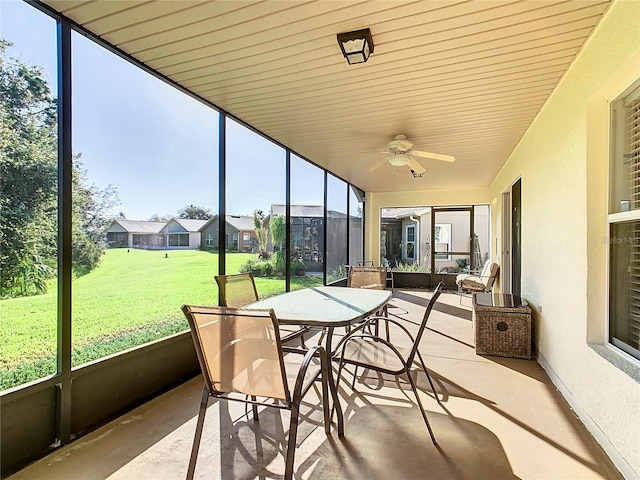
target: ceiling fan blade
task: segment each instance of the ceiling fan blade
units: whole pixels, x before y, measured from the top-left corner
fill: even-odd
[[[415,178],[421,178],[426,172],[426,171],[418,161],[411,157],[409,157],[409,161],[407,165],[410,169],[412,174]]]
[[[422,151],[416,150],[411,150],[411,154],[416,156],[426,158],[443,161],[450,162],[455,162],[455,157],[450,155],[446,155],[429,152]]]

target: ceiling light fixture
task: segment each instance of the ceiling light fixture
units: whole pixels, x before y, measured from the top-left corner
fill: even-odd
[[[374,49],[371,33],[369,28],[367,28],[351,32],[341,33],[337,35],[337,40],[344,56],[349,64],[365,63]]]
[[[392,155],[387,158],[388,162],[393,166],[400,167],[408,165],[410,157],[408,154],[402,153],[398,153]]]

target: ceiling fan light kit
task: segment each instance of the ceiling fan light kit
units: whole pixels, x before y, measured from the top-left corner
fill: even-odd
[[[337,39],[344,57],[345,57],[350,65],[361,63],[365,63],[368,59],[370,55],[374,51],[374,47],[371,33],[369,28],[365,28],[365,29],[337,34]]]
[[[387,159],[389,163],[393,166],[399,167],[408,165],[409,161],[409,155],[401,153],[397,153],[399,154],[394,154],[388,157]]]

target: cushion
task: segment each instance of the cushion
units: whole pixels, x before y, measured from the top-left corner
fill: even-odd
[[[480,275],[479,276],[468,274],[460,274],[456,276],[456,284],[460,287],[470,290],[487,291],[490,283],[492,283],[492,277],[496,277],[499,268],[498,264],[492,260],[488,260],[485,264]]]
[[[489,260],[487,260],[487,261],[483,267],[482,272],[481,270],[480,277],[482,278],[490,276],[491,272],[491,267],[493,263],[496,263]]]
[[[485,280],[478,277],[473,276],[469,276],[461,282],[464,288],[484,290],[486,287],[484,281]]]

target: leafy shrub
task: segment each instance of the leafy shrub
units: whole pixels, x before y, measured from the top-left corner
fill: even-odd
[[[239,269],[240,273],[252,273],[256,277],[272,276],[275,271],[275,263],[271,260],[255,259],[249,259],[245,264],[241,265]]]
[[[430,266],[424,265],[417,263],[409,263],[399,262],[392,270],[395,272],[413,272],[426,273],[430,273]]]
[[[293,260],[295,261],[292,261],[290,266],[290,270],[294,271],[299,270],[306,270],[306,266],[303,261],[297,260]]]

